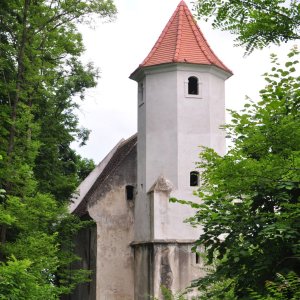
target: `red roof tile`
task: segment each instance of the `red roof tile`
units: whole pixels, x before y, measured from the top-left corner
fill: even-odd
[[[232,73],[221,61],[214,53],[208,44],[185,2],[181,1],[155,44],[151,51],[143,62],[139,67],[145,67],[175,62],[176,63],[188,63],[208,65],[213,65],[218,67],[227,72]]]

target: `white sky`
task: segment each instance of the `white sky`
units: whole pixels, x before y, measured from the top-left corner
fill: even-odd
[[[79,112],[80,125],[91,130],[90,138],[86,146],[80,148],[74,146],[83,157],[93,158],[98,164],[121,138],[127,138],[136,132],[137,116],[136,112],[137,90],[137,84],[128,78],[148,54],[176,8],[180,0],[114,0],[118,10],[117,19],[112,23],[99,23],[94,30],[84,27],[80,27],[86,49],[83,59],[84,62],[92,61],[99,68],[101,73],[97,88],[89,90]],[[234,47],[234,37],[226,32],[212,30],[209,24],[200,22],[199,25],[212,49],[228,68],[232,70],[234,74],[226,83],[226,108],[240,109],[243,105],[246,95],[256,100],[258,96],[258,92],[264,85],[264,81],[261,75],[265,72],[270,70],[269,57],[270,53],[278,53],[283,59],[294,43],[278,47],[273,47],[260,51],[256,51],[248,57],[243,57],[244,49]],[[186,0],[187,4],[192,11],[192,1]]]

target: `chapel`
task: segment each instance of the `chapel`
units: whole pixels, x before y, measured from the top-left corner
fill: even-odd
[[[190,249],[201,233],[201,228],[194,228],[183,221],[195,212],[188,206],[169,202],[170,197],[194,201],[202,201],[192,194],[195,189],[201,188],[201,171],[195,166],[201,146],[212,148],[220,154],[225,154],[225,136],[220,126],[225,123],[225,101],[224,90],[225,80],[233,74],[215,54],[208,44],[185,2],[181,0],[149,54],[130,76],[137,84],[138,133],[118,143],[80,185],[69,210],[83,219],[92,219],[95,225],[81,231],[76,238],[76,252],[83,259],[78,263],[80,267],[92,270],[91,281],[78,287],[67,300],[131,300],[162,299],[161,290],[162,285],[175,292],[183,289],[190,285],[191,281],[203,276],[202,262],[200,257]]]

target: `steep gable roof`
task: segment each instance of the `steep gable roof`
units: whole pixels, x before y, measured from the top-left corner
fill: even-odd
[[[110,176],[118,167],[121,163],[125,157],[127,157],[134,147],[136,147],[137,141],[137,133],[126,140],[121,140],[95,169],[79,186],[79,192],[78,199],[75,198],[76,205],[70,208],[71,212],[79,216],[82,216],[86,214],[88,210],[88,200],[90,196],[100,184]],[[85,182],[87,186],[80,192],[80,187],[84,186]]]
[[[203,34],[198,26],[185,2],[181,1],[152,49],[148,55],[139,67],[140,68],[169,63],[189,63],[207,65],[213,65],[227,72],[232,73],[215,54],[210,47]]]

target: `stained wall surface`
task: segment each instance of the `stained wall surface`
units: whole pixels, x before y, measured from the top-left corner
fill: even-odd
[[[133,215],[135,199],[131,200],[126,200],[126,185],[132,185],[136,189],[136,148],[134,148],[108,177],[99,184],[89,200],[89,205],[88,210],[90,215],[97,224],[97,261],[96,284],[96,300],[130,300],[134,299],[134,260],[133,251],[131,244],[134,238],[134,217]]]
[[[162,299],[161,288],[162,285],[168,288],[174,293],[182,291],[190,285],[191,281],[204,275],[204,273],[201,267],[200,260],[196,260],[196,254],[191,251],[192,245],[188,243],[166,242],[162,241],[160,242],[138,244],[134,246],[135,252],[135,267],[136,271],[135,276],[136,283],[135,294],[135,300],[150,300],[152,295],[158,299]],[[186,296],[189,300],[195,294],[193,290]]]

